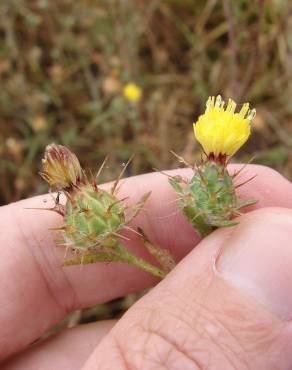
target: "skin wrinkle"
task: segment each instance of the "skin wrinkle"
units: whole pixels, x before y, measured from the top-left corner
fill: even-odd
[[[150,355],[146,356],[146,349],[144,352],[144,358],[146,361],[148,356],[148,360],[149,360],[153,362],[157,365],[160,365],[162,370],[165,369],[167,369],[166,366],[168,360],[172,352],[172,348],[170,346],[168,350],[165,354],[163,362],[158,360],[151,359]],[[151,339],[151,331],[143,329],[143,325],[140,325],[142,326],[138,326],[143,330],[144,330],[147,335],[144,347],[145,349],[149,343],[149,342]]]
[[[148,360],[152,363],[158,364],[163,367],[161,368],[167,370],[175,369],[174,367],[170,367],[167,363],[167,358],[173,350],[181,354],[193,363],[195,363],[196,367],[194,370],[198,369],[199,370],[204,369],[204,367],[200,366],[196,359],[191,357],[187,352],[178,347],[178,345],[165,335],[159,331],[153,330],[149,330],[149,328],[145,328],[145,325],[139,323],[134,326],[130,329],[138,328],[139,333],[142,329],[142,334],[138,336],[140,340],[143,338],[143,334],[147,336],[145,342],[141,347],[141,360],[145,359],[146,361]],[[147,350],[148,344],[151,348],[151,344],[149,345],[153,339],[152,340],[152,336],[156,336],[165,343],[168,344],[169,349],[165,352],[163,360],[155,360]],[[118,349],[124,353],[124,358],[126,358],[126,364],[130,365],[129,370],[144,369],[145,367],[144,361],[140,363],[139,367],[133,362],[129,362],[128,358],[131,359],[131,346],[128,346],[125,350],[123,343],[119,343],[120,339],[119,337],[114,337],[115,344],[118,344]],[[161,348],[165,347],[163,351],[168,348],[163,343]],[[130,353],[127,357],[127,352]]]
[[[273,352],[271,351],[267,351],[264,355],[267,357],[269,357],[269,361],[272,363],[273,362],[274,369],[277,370],[282,370],[282,367],[279,367],[279,363],[278,359],[281,358],[285,357],[285,352],[284,354],[282,353],[286,351],[285,350],[285,348],[283,344],[278,350]],[[291,354],[292,340],[290,336],[286,342],[286,348],[287,346],[289,349],[289,358]],[[275,335],[275,339],[280,338],[281,338],[282,333],[284,333],[284,324],[283,326],[279,328],[279,331],[277,335]],[[277,347],[273,344],[275,343],[271,343],[270,348],[273,349]],[[289,345],[287,342],[290,342]]]
[[[141,328],[146,334],[147,332],[154,333],[162,337],[166,341],[170,343],[171,345],[176,347],[182,354],[187,355],[188,358],[194,362],[196,362],[198,369],[203,369],[203,366],[196,357],[192,357],[189,352],[178,347],[185,342],[180,341],[180,343],[176,343],[172,340],[170,338],[167,334],[165,334],[160,330],[171,326],[171,322],[164,325],[164,321],[159,321],[160,327],[155,327],[154,322],[157,323],[157,318],[158,318],[157,314],[161,313],[161,309],[152,310],[150,314],[150,318],[145,322],[145,311],[143,316],[144,318],[144,325],[135,325]],[[167,311],[167,316],[172,320],[173,318],[176,323],[182,323],[186,325],[187,329],[185,332],[193,333],[195,334],[197,332],[196,337],[200,340],[201,336],[189,322],[182,320],[182,317],[176,316],[171,312]],[[219,348],[217,343],[214,339],[215,348]],[[230,359],[226,357],[227,363],[231,363]],[[196,347],[195,351],[197,354],[198,350]],[[152,323],[151,318],[155,318]],[[196,341],[191,341],[198,343],[197,339]],[[205,359],[206,358],[206,354],[204,354]],[[221,353],[224,354],[224,352]],[[169,367],[166,368],[169,369]],[[207,360],[202,360],[205,361]]]
[[[148,333],[150,337],[149,340],[150,341],[152,335],[156,336],[161,340],[165,342],[170,348],[169,349],[168,358],[172,351],[173,351],[177,352],[183,355],[188,359],[193,362],[196,367],[194,370],[201,370],[205,368],[198,360],[191,356],[188,352],[183,350],[183,348],[179,348],[177,344],[169,338],[158,332],[148,330]],[[162,365],[166,365],[165,368],[167,370],[171,370],[167,362],[167,358],[166,356],[164,363],[160,364]]]
[[[119,338],[117,338],[114,336],[112,336],[112,338],[114,342],[114,346],[116,349],[119,355],[119,358],[121,358],[125,370],[139,370],[135,367],[132,367],[128,362],[126,354],[123,349],[119,341]]]
[[[237,358],[235,357],[239,354],[233,348],[219,345],[221,344],[217,337],[212,336],[210,332],[206,330],[206,322],[209,326],[211,323],[213,327],[218,328],[218,322],[215,318],[210,319],[210,316],[202,314],[199,319],[196,318],[196,324],[198,325],[193,326],[189,324],[191,331],[197,333],[198,338],[202,341],[202,339],[207,339],[208,341],[213,343],[214,347],[219,349],[219,352],[223,354],[227,361],[230,365],[234,366],[233,358],[235,358],[235,362],[237,362]],[[203,305],[200,305],[200,311],[206,313],[210,313],[206,306],[203,309]],[[224,329],[224,332],[230,333],[225,326],[221,322],[220,329]],[[229,356],[226,350],[227,349],[234,356]],[[183,318],[178,318],[181,323]],[[238,344],[238,339],[234,342]],[[232,335],[232,340],[235,337]],[[246,369],[250,369],[247,366]],[[186,323],[185,319],[183,322]],[[199,329],[201,326],[201,330]]]
[[[169,315],[169,317],[175,319],[177,323],[180,322],[186,325],[186,327],[192,331],[194,330],[194,328],[191,324],[191,323],[183,319],[181,315],[177,315],[172,312],[167,312]],[[153,317],[159,316],[161,312],[161,307],[159,310],[158,307],[155,311],[155,309],[152,309],[152,314],[149,315]],[[147,330],[145,326],[142,325],[142,326],[145,331]],[[148,310],[143,310],[145,315],[145,311],[147,311]],[[156,316],[156,311],[159,314],[157,315]],[[144,317],[146,317],[145,316],[141,316]],[[153,328],[152,330],[154,330]]]
[[[214,327],[218,328],[218,323],[221,329],[228,334],[239,347],[243,352],[244,350],[240,343],[238,339],[226,325],[224,325],[223,321],[218,318],[216,314],[216,310],[212,312],[208,307],[208,305],[198,300],[193,300],[191,305],[192,309],[195,302],[196,307],[199,307],[199,311],[202,315],[196,315],[196,323],[203,328],[201,333],[196,329],[200,337],[202,335],[210,340],[216,345],[218,346],[217,342],[217,338],[213,338],[212,334],[208,331],[206,331],[206,327],[204,323],[212,323]],[[238,355],[238,352],[231,348],[228,349],[235,355]],[[207,290],[212,285],[214,277],[211,278]],[[187,313],[187,308],[186,306],[187,302],[183,302],[185,308],[183,312]],[[209,293],[206,290],[206,295]],[[202,321],[204,325],[201,325]],[[195,328],[192,326],[193,330]]]
[[[241,331],[241,332],[246,331],[249,335],[254,332],[259,333],[261,330],[262,334],[261,335],[257,337],[256,343],[254,343],[253,348],[254,350],[249,352],[252,354],[255,355],[263,354],[262,355],[266,355],[267,351],[263,352],[263,348],[269,348],[272,350],[275,345],[276,342],[277,344],[278,339],[282,339],[281,338],[282,333],[285,334],[284,331],[285,327],[284,323],[278,325],[277,330],[276,329],[267,331],[266,325],[264,323],[261,325],[256,324],[255,326],[255,330],[253,326],[249,326],[249,328],[247,328],[243,327]]]
[[[226,356],[233,365],[234,367],[234,361],[231,360],[234,358],[237,366],[239,363],[246,368],[247,370],[251,369],[245,357],[247,355],[245,350],[241,344],[240,341],[235,334],[233,334],[232,330],[228,329],[226,325],[224,325],[216,316],[216,322],[215,326],[221,325],[220,326],[220,328],[224,330],[233,341],[240,350],[240,351],[236,350],[234,346],[222,345],[221,346],[219,342],[218,344],[217,338],[212,336],[210,332],[206,332],[208,340],[213,342]],[[227,350],[232,354],[232,359],[229,357],[226,351]],[[242,352],[244,355],[241,357]],[[227,342],[228,344],[228,339]]]
[[[219,348],[220,352],[224,354],[228,359],[230,363],[235,362],[231,359],[235,358],[236,365],[240,362],[243,367],[244,365],[246,369],[250,369],[250,366],[248,362],[252,363],[252,359],[248,360],[251,354],[248,354],[244,347],[239,339],[236,334],[238,333],[242,333],[242,328],[241,326],[235,329],[234,331],[234,327],[229,328],[225,323],[229,324],[230,317],[226,317],[225,313],[223,314],[223,318],[220,318],[221,308],[217,311],[214,307],[208,309],[208,304],[204,305],[198,303],[196,304],[200,307],[201,317],[196,321],[198,326],[202,327],[202,331],[196,330],[199,334],[199,336],[203,336],[208,342],[212,342],[215,347]],[[212,334],[211,330],[206,330],[206,323],[210,324],[210,322],[215,329],[220,329],[220,333],[217,334],[221,338],[218,342],[218,337]],[[236,324],[240,323],[241,325],[242,320],[235,320]],[[267,332],[267,329],[262,325],[261,327]],[[243,320],[245,322],[245,315],[243,315]],[[254,329],[253,333],[258,333]],[[257,357],[258,352],[254,353]],[[225,341],[223,342],[222,338],[225,338]],[[228,356],[230,352],[231,356]],[[241,353],[244,356],[240,356]],[[224,310],[227,308],[225,306]]]
[[[197,301],[198,302],[193,302],[190,305],[187,301],[183,300],[178,296],[176,296],[175,299],[175,305],[179,315],[174,314],[174,312],[167,310],[167,312],[172,318],[185,324],[191,331],[195,330],[193,318],[189,318],[192,320],[185,320],[185,318],[190,316],[188,313],[193,311],[194,307],[193,303],[195,303],[197,308],[198,306],[201,312],[207,311],[207,307]],[[157,308],[155,311],[152,307],[152,315],[155,316],[157,312],[159,314],[162,308]],[[163,305],[166,307],[162,307],[163,310],[167,307],[174,307],[171,303],[167,305]],[[202,332],[200,332],[196,330],[199,336],[200,336],[205,333],[206,333],[204,329]],[[196,315],[196,319],[195,323],[199,322],[201,321],[197,319],[201,316]],[[183,303],[179,306],[177,305],[178,299]],[[170,293],[169,297],[173,299],[173,298]],[[185,315],[180,315],[183,313]]]
[[[147,353],[145,349],[149,341],[150,337],[150,333],[146,332],[145,331],[146,336],[145,341],[146,342],[142,345],[140,350],[135,352],[136,353],[140,354],[139,365],[137,368],[135,363],[134,367],[138,369],[145,369],[145,367],[149,361],[153,364],[158,365],[159,365],[162,370],[165,369],[164,364],[163,364],[158,360],[153,359],[149,354],[147,357]],[[141,335],[139,335],[140,340],[144,337]],[[130,354],[134,352],[127,351],[130,352],[129,358],[132,359]],[[141,329],[141,327],[139,324],[135,325]],[[133,361],[135,361],[136,357],[136,355],[134,360],[133,358]],[[127,352],[125,351],[124,351],[125,353]]]
[[[164,294],[168,293],[167,294],[170,299],[169,307],[174,307],[173,302],[174,300],[177,311],[181,314],[178,316],[182,318],[181,313],[184,313],[187,318],[189,315],[188,313],[194,311],[194,305],[199,308],[199,312],[204,310],[205,306],[201,303],[202,299],[202,294],[199,298],[197,294],[192,298],[192,295],[190,289],[187,289],[186,295],[183,289],[171,289],[172,285],[167,285],[164,290]],[[209,282],[205,278],[204,283],[206,288],[202,290],[205,297],[208,289],[212,283],[212,277]],[[193,291],[196,291],[196,286],[202,283],[201,279],[196,279],[192,284]],[[191,329],[193,329],[193,317],[190,322],[183,321],[188,324]],[[199,318],[198,314],[196,314],[196,320]],[[188,297],[188,300],[184,299],[184,297]],[[164,301],[168,302],[167,301],[166,296]],[[177,305],[180,301],[181,305]],[[185,285],[187,287],[187,281]],[[196,285],[193,284],[196,283]],[[174,299],[175,296],[175,301]]]
[[[141,327],[144,331],[161,337],[168,343],[173,346],[176,350],[184,355],[195,363],[198,369],[210,368],[206,359],[201,360],[206,362],[205,367],[196,356],[191,356],[188,350],[183,350],[182,347],[178,347],[184,345],[184,342],[180,340],[179,344],[174,342],[168,335],[163,333],[160,328],[153,328],[151,325],[151,318],[149,322],[150,327]],[[234,361],[231,357],[227,355],[225,348],[218,346],[218,342],[217,338],[210,337],[215,348],[219,349],[219,351],[224,357],[226,362],[226,366],[229,364],[233,370],[237,368],[234,365]],[[175,319],[176,323],[180,322],[185,324],[186,326],[190,328],[192,333],[197,333],[196,336],[198,339],[198,341],[191,341],[198,343],[202,338],[201,333],[197,331],[194,327],[180,317],[177,316],[172,313],[168,312],[168,316]],[[155,316],[155,322],[157,317],[155,312],[152,312],[151,317]],[[162,321],[162,329],[166,327],[172,325],[163,325]],[[232,350],[230,352],[236,355],[236,351]],[[196,348],[194,353],[198,353],[198,348]],[[248,369],[251,368],[246,364],[245,368]],[[203,356],[206,358],[206,354],[204,352]],[[171,369],[169,366],[164,369]],[[205,326],[201,324],[202,328]],[[187,337],[185,341],[187,344]],[[216,323],[213,324],[216,326]],[[204,345],[201,346],[204,348]],[[156,311],[159,312],[159,310]]]
[[[236,331],[242,333],[240,334],[245,334],[244,336],[249,342],[250,336],[254,337],[254,333],[258,334],[257,335],[256,342],[256,347],[253,345],[252,347],[257,349],[255,354],[258,354],[258,350],[267,346],[267,343],[273,343],[277,336],[266,324],[266,321],[260,322],[258,322],[254,324],[250,322],[249,323],[248,327],[244,326],[241,325],[244,320],[244,314],[242,318],[242,319],[237,320],[233,320],[233,324],[240,324],[237,329]],[[218,322],[222,321],[218,318],[220,313],[216,316],[218,320]],[[247,312],[249,311],[249,307],[246,311]],[[238,310],[237,306],[235,309],[237,309]],[[228,330],[231,331],[232,329]],[[246,347],[246,342],[245,345]]]
[[[255,334],[252,339],[252,350],[247,350],[246,345],[249,341],[250,337],[245,339],[245,346],[241,345],[242,339],[240,341],[236,334],[238,333],[242,334],[242,330],[245,326],[234,328],[234,326],[228,327],[224,322],[230,323],[230,317],[226,317],[225,313],[223,319],[220,319],[220,311],[217,312],[213,309],[208,311],[206,306],[205,308],[205,312],[211,314],[209,317],[204,319],[205,321],[212,322],[215,328],[223,329],[229,336],[224,336],[220,335],[220,341],[208,331],[204,331],[205,337],[209,341],[213,342],[215,346],[219,348],[229,359],[231,362],[231,358],[228,356],[228,352],[232,354],[232,357],[236,359],[236,364],[242,363],[240,364],[247,369],[252,368],[252,362],[253,364],[252,356],[257,356],[261,355],[263,348],[267,349],[267,342],[271,342],[272,345],[275,337],[270,330],[266,327],[265,322],[256,325],[256,329],[251,330],[249,325],[249,330],[245,330],[250,334],[251,333]],[[258,342],[258,338],[259,328],[262,329],[263,333],[260,337],[265,339],[265,340]],[[236,324],[248,321],[243,318],[235,321]],[[267,341],[266,337],[267,337],[270,332],[272,337]],[[228,339],[223,342],[222,338],[226,338]],[[230,345],[228,344],[232,344],[236,343],[236,346]],[[236,347],[240,349],[241,350],[237,352]],[[233,338],[230,342],[229,338]],[[211,315],[212,320],[209,319]]]
[[[60,268],[62,282],[60,287],[60,282],[56,283],[55,282],[51,273],[48,277],[48,273],[42,268],[49,265],[49,260],[46,256],[41,247],[37,249],[41,251],[41,255],[45,262],[46,263],[41,263],[39,259],[34,252],[35,245],[41,246],[41,244],[38,240],[37,236],[32,231],[31,229],[29,237],[25,232],[25,228],[18,213],[17,209],[11,206],[11,213],[13,214],[13,218],[18,226],[17,229],[20,236],[20,239],[23,243],[31,256],[35,266],[38,271],[40,276],[46,287],[49,295],[53,300],[55,306],[59,308],[62,316],[67,315],[72,309],[74,307],[78,306],[76,299],[76,295],[72,285],[66,277],[64,271]],[[62,302],[59,298],[57,292],[58,290],[61,291],[67,290],[66,291],[66,296],[62,295],[62,298],[66,298],[67,303]],[[66,289],[64,287],[70,288]]]
[[[173,352],[173,348],[169,347],[168,352],[167,350],[164,356],[164,360],[162,364],[161,362],[161,366],[163,366],[165,368],[167,364],[170,360],[170,356],[171,356]],[[148,342],[150,338],[150,334],[148,337]],[[147,345],[147,342],[146,343]],[[159,363],[158,364],[159,366]]]

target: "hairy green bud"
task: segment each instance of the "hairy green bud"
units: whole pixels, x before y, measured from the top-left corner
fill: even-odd
[[[173,177],[169,179],[170,183],[179,196],[179,205],[193,227],[198,231],[201,236],[207,235],[218,227],[227,227],[235,225],[237,222],[231,219],[240,214],[240,209],[248,205],[254,204],[255,200],[249,200],[244,202],[239,199],[235,191],[234,178],[229,174],[225,165],[214,161],[208,161],[198,166],[191,179],[187,180],[180,177]]]

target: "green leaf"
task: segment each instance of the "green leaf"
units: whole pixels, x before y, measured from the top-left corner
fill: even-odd
[[[169,178],[169,182],[170,184],[179,195],[183,195],[183,190],[182,188],[175,179],[171,178]]]
[[[85,255],[72,258],[73,259],[65,260],[62,265],[62,266],[81,265],[89,264],[99,262],[106,262],[121,261],[121,257],[117,255],[110,253],[103,252],[99,252],[97,253],[87,254]]]

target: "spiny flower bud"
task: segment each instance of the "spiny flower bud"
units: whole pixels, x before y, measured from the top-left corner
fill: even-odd
[[[43,170],[41,174],[44,179],[49,183],[50,187],[54,190],[68,190],[72,189],[77,186],[82,182],[83,174],[80,164],[75,154],[70,151],[66,147],[59,145],[53,143],[47,146],[45,152],[44,158],[42,160],[42,164]]]
[[[90,181],[83,171],[77,158],[73,153],[63,146],[51,144],[46,149],[43,161],[43,171],[42,176],[54,190],[58,190],[55,207],[51,209],[63,216],[63,225],[55,230],[61,232],[63,237],[61,244],[75,252],[75,258],[65,261],[64,265],[71,265],[85,263],[118,261],[132,264],[152,274],[161,278],[165,276],[166,272],[132,254],[123,245],[121,240],[129,239],[121,234],[124,228],[131,230],[137,234],[129,225],[131,221],[141,210],[150,195],[150,192],[143,195],[138,203],[132,207],[132,213],[127,212],[128,206],[124,203],[124,199],[119,199],[116,195],[120,179],[125,170],[126,165],[110,191],[102,189],[97,185],[97,177]],[[66,205],[59,204],[59,193],[64,194],[67,199]],[[105,160],[97,175],[98,177],[105,164]],[[161,264],[158,257],[157,261]]]
[[[234,184],[234,176],[230,176],[225,166],[213,161],[207,161],[198,167],[190,180],[181,180],[174,177],[170,178],[170,183],[179,196],[179,205],[185,215],[191,224],[198,232],[201,236],[205,236],[214,230],[219,227],[226,227],[235,225],[237,223],[232,220],[233,217],[240,215],[241,208],[254,204],[255,200],[249,200],[243,201],[237,198],[236,187]]]

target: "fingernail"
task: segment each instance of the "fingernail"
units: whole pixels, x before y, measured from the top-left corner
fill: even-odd
[[[259,302],[281,318],[288,320],[292,319],[292,211],[288,210],[274,209],[268,210],[260,210],[245,216],[222,248],[221,254],[216,263],[217,270],[222,277],[232,285],[244,290]]]

